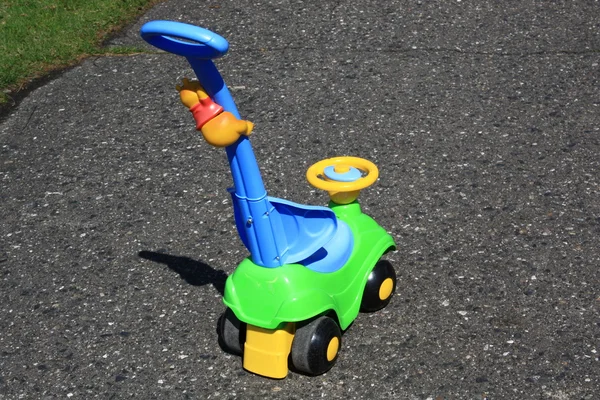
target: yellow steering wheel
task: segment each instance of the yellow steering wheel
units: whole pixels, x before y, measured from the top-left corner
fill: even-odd
[[[358,197],[359,191],[371,185],[378,179],[378,169],[375,164],[365,159],[354,157],[335,157],[320,161],[312,165],[307,171],[306,175],[309,183],[315,187],[329,192],[331,200],[339,204],[348,204],[354,201]]]

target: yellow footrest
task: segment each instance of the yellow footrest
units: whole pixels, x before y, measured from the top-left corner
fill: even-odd
[[[278,379],[282,379],[286,377],[288,372],[288,357],[290,353],[295,330],[295,323],[288,323],[281,329],[266,329],[251,325],[247,325],[246,340],[244,345],[243,362],[243,367],[250,372],[263,376]]]

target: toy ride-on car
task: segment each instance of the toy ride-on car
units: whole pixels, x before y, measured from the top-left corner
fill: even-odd
[[[371,162],[357,157],[336,157],[323,160],[311,166],[306,175],[310,184],[329,193],[330,199],[328,207],[299,204],[268,196],[249,139],[254,124],[241,119],[232,97],[212,60],[225,54],[229,43],[221,36],[202,28],[173,21],[151,21],[142,26],[141,36],[151,44],[163,50],[186,57],[199,81],[184,80],[178,87],[182,103],[190,109],[198,129],[209,144],[225,149],[232,173],[233,187],[229,189],[233,204],[235,222],[240,238],[250,253],[227,279],[223,300],[227,308],[218,322],[219,340],[224,350],[243,356],[243,367],[248,371],[271,378],[285,378],[291,365],[297,371],[310,375],[318,375],[327,371],[334,365],[341,347],[342,334],[356,318],[360,310],[368,312],[379,310],[388,304],[396,286],[396,274],[390,262],[381,258],[395,247],[394,240],[380,225],[362,211],[357,199],[360,191],[374,183],[378,176],[378,168]]]

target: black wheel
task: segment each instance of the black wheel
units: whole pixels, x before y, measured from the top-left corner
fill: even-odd
[[[319,375],[328,371],[336,362],[341,344],[341,331],[336,321],[324,315],[313,320],[307,324],[296,329],[292,345],[291,355],[293,366],[300,372],[309,375]]]
[[[245,324],[240,321],[235,315],[231,309],[227,308],[225,312],[219,318],[217,330],[220,346],[226,351],[233,354],[242,355],[245,341]]]
[[[361,311],[366,312],[371,312],[379,310],[385,307],[389,303],[394,291],[396,287],[396,273],[391,263],[386,260],[379,260],[369,275],[363,294],[361,305]]]

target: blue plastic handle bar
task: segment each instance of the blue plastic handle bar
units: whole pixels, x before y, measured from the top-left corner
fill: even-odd
[[[253,260],[257,265],[272,268],[306,259],[322,247],[337,231],[337,221],[334,212],[324,207],[306,206],[267,197],[258,165],[249,140],[246,136],[241,136],[234,144],[225,147],[235,186],[232,195],[236,225],[241,238],[250,251]],[[187,59],[201,84],[212,99],[240,120],[240,116],[232,96],[212,60],[225,54],[228,49],[228,42],[220,36],[208,30],[191,25],[172,21],[153,21],[145,24],[140,32],[143,39],[162,50],[183,56]],[[327,253],[348,250],[347,246],[337,244],[335,249],[328,249]],[[286,230],[285,226],[296,228]],[[341,240],[345,243],[352,243],[347,240]],[[313,259],[312,264],[319,263]]]
[[[265,267],[277,267],[285,261],[279,256],[287,251],[286,237],[281,230],[281,223],[268,198],[250,142],[246,136],[241,136],[234,144],[225,147],[234,183],[233,199],[235,208],[244,209],[246,212],[236,214],[236,225],[241,238],[250,251],[254,262]],[[228,42],[220,36],[208,30],[191,25],[172,21],[150,21],[142,27],[140,33],[143,39],[158,48],[186,58],[208,95],[226,111],[230,112],[240,120],[240,115],[233,99],[223,79],[212,60],[225,54],[228,49]],[[262,212],[251,212],[256,208],[260,208]],[[251,224],[246,218],[251,215]],[[271,214],[270,218],[265,217]]]
[[[140,32],[142,38],[152,45],[167,52],[186,57],[206,59],[214,59],[223,56],[228,50],[229,45],[226,39],[215,33],[206,29],[192,25],[173,21],[168,21],[159,20],[149,22],[143,25]]]
[[[189,24],[173,21],[158,20],[149,22],[143,25],[140,31],[142,38],[152,45],[166,51],[185,57],[194,71],[198,79],[210,97],[227,111],[232,113],[236,118],[240,119],[240,115],[233,99],[222,77],[214,64],[211,60],[223,56],[230,46],[225,38],[209,30]],[[267,195],[251,145],[246,136],[242,136],[236,143],[226,148],[236,194],[242,198],[255,199],[261,199]]]

